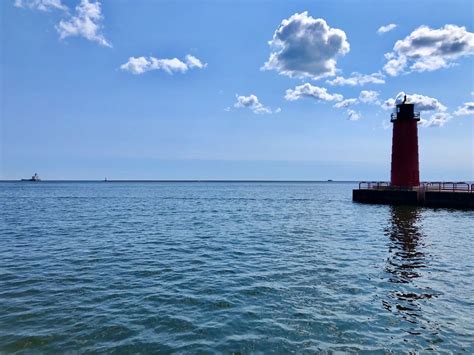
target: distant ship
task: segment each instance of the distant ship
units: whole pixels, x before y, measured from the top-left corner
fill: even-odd
[[[36,173],[29,179],[21,179],[21,181],[29,181],[36,182],[41,181],[41,180],[38,174]]]

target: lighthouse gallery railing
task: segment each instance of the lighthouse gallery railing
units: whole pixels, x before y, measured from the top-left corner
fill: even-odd
[[[416,112],[416,110],[413,114],[413,118],[416,120],[420,120],[420,112]],[[397,112],[393,112],[392,114],[391,112],[391,122],[395,121],[397,118]]]

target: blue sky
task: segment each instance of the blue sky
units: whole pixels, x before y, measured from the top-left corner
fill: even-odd
[[[474,180],[473,60],[474,48],[472,1],[175,1],[123,0],[119,1],[67,0],[5,0],[0,2],[1,18],[1,110],[0,179],[17,179],[38,172],[43,179],[236,179],[294,179],[389,180],[390,171],[391,128],[389,123],[390,107],[399,92],[405,91],[422,112],[423,123],[419,128],[421,180]]]

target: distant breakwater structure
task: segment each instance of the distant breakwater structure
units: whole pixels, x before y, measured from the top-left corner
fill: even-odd
[[[419,173],[418,134],[418,122],[420,118],[419,112],[414,112],[414,104],[406,103],[406,95],[403,102],[396,104],[395,112],[391,114],[391,121],[393,125],[391,166],[391,182],[360,182],[358,189],[353,189],[353,201],[364,203],[401,205],[416,205],[420,206],[474,209],[474,184],[463,182],[420,182]]]

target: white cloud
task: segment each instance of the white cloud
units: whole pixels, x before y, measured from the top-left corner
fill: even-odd
[[[405,67],[407,63],[407,59],[405,56],[401,56],[397,57],[392,53],[385,53],[385,58],[389,60],[388,61],[384,66],[383,68],[388,75],[394,76],[398,75],[398,74],[403,72]]]
[[[62,4],[61,0],[15,0],[14,6],[21,8],[28,8],[43,11],[55,10],[60,10],[67,11],[68,7]]]
[[[202,61],[195,57],[189,54],[185,56],[185,59],[186,63],[189,68],[195,68],[202,69],[206,67],[207,65],[207,63],[203,63]]]
[[[352,121],[356,121],[362,118],[360,112],[356,112],[355,110],[349,109],[346,112],[348,116],[348,119]]]
[[[329,27],[324,19],[315,19],[307,14],[308,12],[294,14],[289,18],[282,21],[269,44],[273,49],[268,60],[261,69],[266,70],[275,70],[280,74],[299,78],[306,77],[317,79],[335,75],[336,71],[336,60],[337,56],[344,55],[349,52],[350,46],[347,40],[345,32],[339,29]]]
[[[299,99],[303,97],[308,97],[313,98],[319,101],[343,101],[343,96],[339,94],[334,94],[328,93],[326,88],[314,86],[308,83],[302,84],[304,85],[297,86],[293,89],[286,90],[285,99],[289,101],[294,101]]]
[[[83,37],[91,41],[93,41],[107,47],[111,47],[111,45],[105,38],[101,32],[102,24],[101,24],[103,17],[101,13],[101,5],[99,1],[91,2],[88,0],[83,0],[75,7],[75,14],[70,17],[67,21],[63,20],[62,19],[56,27],[61,39],[73,36]]]
[[[461,27],[454,25],[446,25],[439,29],[432,29],[426,26],[422,26],[418,28],[402,40],[398,40],[393,47],[393,52],[387,53],[385,56],[388,61],[383,68],[389,75],[394,76],[404,72],[417,71],[415,72],[431,71],[452,66],[459,57],[474,55],[474,33],[467,31],[465,27]]]
[[[411,103],[415,105],[415,110],[424,112],[433,111],[445,112],[447,109],[447,107],[441,103],[438,99],[418,94],[406,94],[407,98],[407,103]],[[386,100],[381,106],[384,109],[393,109],[396,103],[403,101],[405,95],[404,91],[397,94],[395,99],[391,98]]]
[[[441,127],[445,125],[452,117],[451,115],[445,112],[437,112],[432,115],[427,119],[420,119],[420,120],[419,124],[424,127]]]
[[[358,98],[351,98],[340,101],[336,103],[333,107],[340,109],[343,108],[347,108],[351,106],[356,105],[360,103],[371,104],[375,104],[380,105],[380,102],[378,98],[379,94],[378,92],[369,90],[362,90]],[[351,112],[353,112],[354,117],[357,117],[354,112],[356,111],[351,110]],[[360,117],[360,112],[359,115]]]
[[[350,106],[355,105],[359,103],[358,99],[354,98],[349,98],[351,99],[346,99],[342,101],[336,103],[333,107],[338,108],[346,108]]]
[[[447,107],[440,102],[435,98],[418,94],[414,94],[408,95],[401,91],[395,98],[391,98],[385,101],[381,106],[385,109],[391,109],[395,107],[395,104],[402,103],[404,100],[406,94],[407,98],[406,102],[414,104],[416,111],[420,111],[426,114],[432,114],[427,118],[421,117],[419,124],[423,127],[440,127],[445,125],[453,116],[447,112]]]
[[[121,69],[137,75],[153,70],[162,70],[169,74],[173,74],[175,72],[179,72],[184,73],[191,69],[196,68],[201,69],[206,67],[208,65],[197,58],[188,54],[183,62],[179,58],[164,59],[160,59],[153,57],[130,57],[126,63],[120,66]]]
[[[252,94],[248,96],[244,96],[236,95],[237,100],[235,104],[234,103],[234,107],[239,108],[249,108],[253,113],[258,114],[269,114],[273,113],[270,107],[267,107],[260,103],[256,95]],[[274,113],[278,113],[282,110],[281,109],[277,109]]]
[[[383,108],[385,110],[391,110],[395,108],[395,99],[391,98],[390,98],[386,100],[381,104],[381,108]]]
[[[360,92],[359,99],[360,101],[364,103],[369,103],[380,104],[379,100],[378,99],[379,93],[375,91],[369,90],[363,90]]]
[[[354,110],[349,108],[351,106],[359,104],[359,100],[356,98],[349,98],[351,99],[347,99],[340,101],[333,105],[334,108],[341,109],[346,109],[346,111],[347,119],[351,121],[356,121],[362,118],[362,116],[360,112]]]
[[[358,86],[356,85],[362,86],[366,84],[385,84],[385,79],[384,81],[385,76],[380,72],[369,74],[362,74],[357,72],[353,72],[350,77],[346,78],[339,76],[332,80],[327,80],[326,82],[331,85],[338,86],[342,86],[346,85],[351,86]]]
[[[381,26],[377,31],[378,34],[383,34],[388,32],[391,31],[397,27],[397,25],[392,23],[384,26]]]
[[[141,74],[145,72],[150,70],[151,65],[151,61],[144,57],[130,57],[127,62],[119,67],[123,70],[128,71],[134,74]]]
[[[467,102],[460,106],[454,113],[454,115],[458,116],[467,115],[474,115],[474,102]]]

